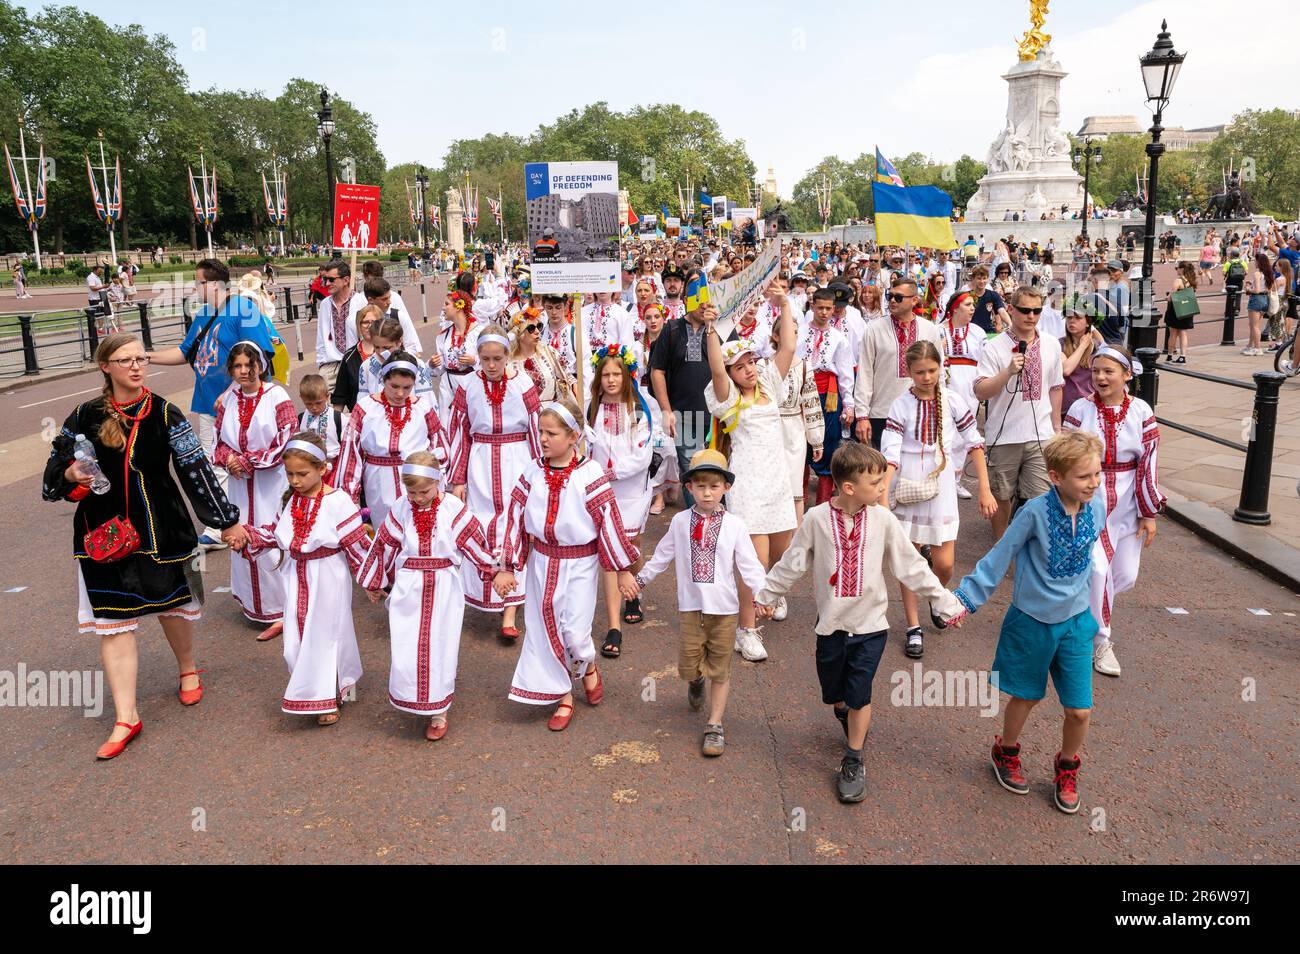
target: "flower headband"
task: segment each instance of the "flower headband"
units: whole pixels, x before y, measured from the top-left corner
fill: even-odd
[[[628,347],[621,345],[609,345],[596,349],[591,358],[592,367],[597,369],[605,359],[611,357],[618,359],[628,369],[629,373],[635,374],[638,369],[638,363],[635,355]]]
[[[449,297],[456,309],[464,310],[471,307],[472,301],[467,294],[458,290],[450,293]]]
[[[722,350],[724,364],[729,367],[747,353],[757,356],[758,352],[756,343],[751,339],[740,339],[726,342]]]

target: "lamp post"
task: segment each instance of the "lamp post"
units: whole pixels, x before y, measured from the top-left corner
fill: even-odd
[[[321,89],[320,94],[321,108],[318,112],[318,132],[324,144],[326,169],[327,202],[328,214],[324,229],[323,245],[332,250],[333,228],[335,212],[334,187],[334,173],[331,149],[331,141],[335,131],[335,123],[333,119],[327,90]]]
[[[1076,166],[1082,162],[1084,169],[1084,194],[1082,212],[1083,224],[1081,233],[1086,240],[1088,236],[1089,207],[1090,194],[1089,190],[1090,176],[1090,171],[1094,163],[1099,163],[1102,149],[1100,143],[1096,143],[1090,138],[1085,138],[1082,148],[1076,148],[1074,159]]]
[[[419,225],[423,255],[426,260],[428,256],[428,229],[425,196],[425,190],[429,181],[429,177],[424,167],[420,166],[415,177],[418,190],[418,207]]]
[[[1154,301],[1152,282],[1156,220],[1158,159],[1166,149],[1161,140],[1163,110],[1168,103],[1186,54],[1175,52],[1167,27],[1167,21],[1162,21],[1161,30],[1152,49],[1141,57],[1140,64],[1148,102],[1154,105],[1153,125],[1150,130],[1151,138],[1145,149],[1149,162],[1148,190],[1140,292],[1141,300],[1141,313],[1137,320],[1130,321],[1129,350],[1156,347],[1158,317]]]

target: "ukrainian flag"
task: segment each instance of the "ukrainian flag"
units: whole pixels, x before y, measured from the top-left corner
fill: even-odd
[[[883,155],[877,146],[876,153],[876,172],[875,181],[880,183],[891,184],[901,187],[906,185],[894,166]]]
[[[685,290],[685,298],[687,311],[693,311],[710,301],[708,286],[702,274],[691,279]]]
[[[923,247],[950,250],[958,246],[951,228],[952,200],[948,194],[934,186],[904,187],[876,182],[872,186],[875,215],[876,241],[878,245]]]

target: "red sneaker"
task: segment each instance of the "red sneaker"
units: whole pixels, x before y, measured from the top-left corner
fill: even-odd
[[[1054,761],[1055,769],[1054,802],[1056,807],[1064,813],[1071,814],[1076,813],[1080,806],[1080,802],[1077,790],[1077,777],[1081,764],[1081,758],[1077,757],[1071,762],[1063,761],[1058,751]]]
[[[1022,771],[1020,757],[1020,746],[1002,746],[1001,736],[995,736],[995,742],[992,749],[992,765],[998,782],[1005,789],[1016,794],[1027,794],[1029,790],[1027,780]]]

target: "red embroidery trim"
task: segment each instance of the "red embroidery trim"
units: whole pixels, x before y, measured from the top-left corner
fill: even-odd
[[[428,508],[418,509],[412,506],[412,517],[417,533],[420,553],[423,557],[431,555],[432,535],[436,527],[437,515],[441,498],[435,497]]]
[[[496,381],[489,379],[483,371],[478,373],[483,382],[485,395],[490,405],[497,408],[501,408],[507,389],[507,381],[504,377]]]
[[[325,494],[319,491],[314,498],[308,498],[295,494],[291,501],[291,514],[293,525],[293,534],[291,548],[300,550],[308,537],[317,519]]]
[[[386,417],[392,429],[399,434],[406,424],[410,421],[412,414],[411,402],[408,398],[400,408],[393,407],[385,397],[382,401]]]
[[[543,466],[543,472],[548,488],[548,501],[546,519],[546,525],[549,534],[549,528],[553,527],[558,514],[561,494],[570,477],[583,460],[576,453],[566,468],[552,468],[548,463]]]
[[[260,385],[257,393],[250,397],[245,395],[241,389],[235,390],[238,401],[238,412],[241,434],[246,431],[265,391],[265,387]]]
[[[1096,408],[1105,446],[1105,456],[1103,462],[1112,464],[1116,461],[1118,453],[1118,430],[1125,420],[1131,401],[1131,396],[1126,394],[1121,405],[1114,407],[1104,404],[1100,396],[1095,391],[1092,398]]]

